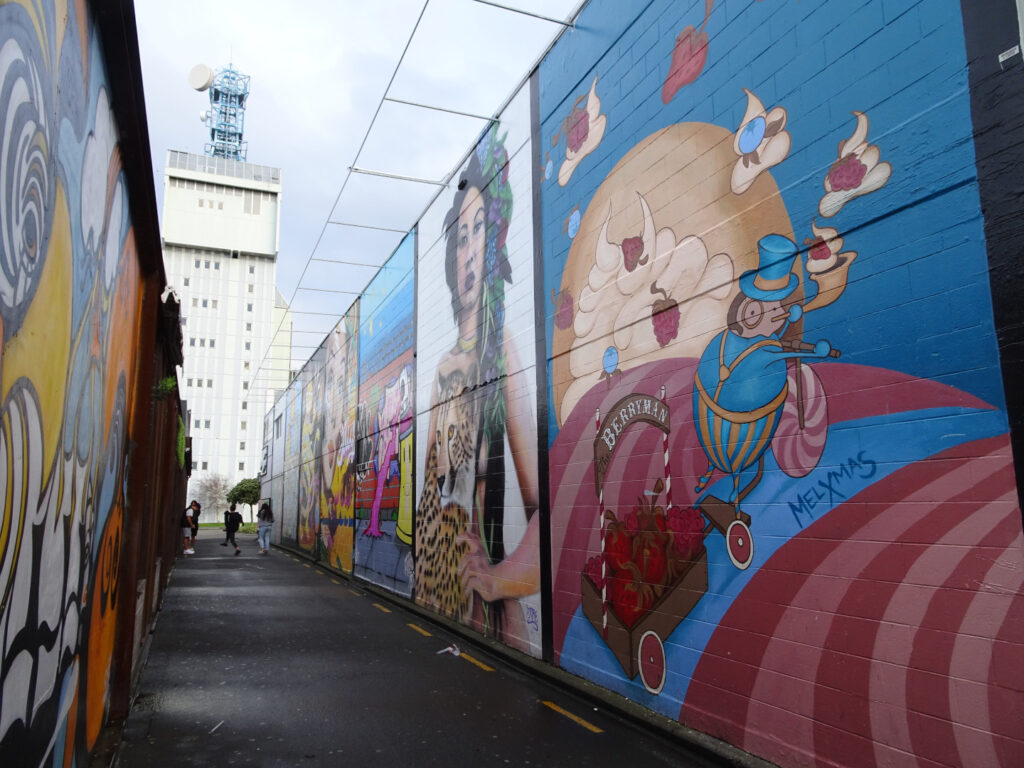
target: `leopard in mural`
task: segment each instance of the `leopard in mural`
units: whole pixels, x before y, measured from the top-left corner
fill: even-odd
[[[465,543],[456,543],[456,539],[469,525],[475,488],[476,424],[472,411],[472,397],[464,394],[452,396],[452,387],[438,405],[437,429],[427,455],[423,489],[416,521],[415,597],[417,602],[461,621],[468,615],[472,596],[464,591],[457,568],[469,549]]]

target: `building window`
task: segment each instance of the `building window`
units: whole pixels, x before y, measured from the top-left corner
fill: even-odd
[[[245,349],[246,351],[250,351],[251,349],[251,342],[247,342],[249,341],[245,342]]]
[[[187,381],[187,385],[188,387],[192,387],[193,385],[193,378],[188,378]]]
[[[211,339],[208,341],[210,341],[209,345],[212,349],[215,345],[215,339]]]
[[[253,284],[249,284],[248,287],[248,291],[249,293],[253,293],[254,291],[254,286]]]
[[[195,346],[195,341],[196,341],[195,337],[190,337],[189,344],[190,348]]]
[[[249,265],[248,270],[249,274],[254,274],[255,270],[255,269],[254,265]]]
[[[201,379],[197,379],[196,382],[196,386],[200,388],[202,388],[203,384],[203,380]]]
[[[208,388],[212,388],[212,379],[207,379],[207,386]]]
[[[209,199],[208,202],[210,208],[212,209],[213,207],[214,201],[211,199]]]
[[[204,267],[205,269],[209,269],[210,267],[210,262],[209,260],[205,260],[204,263]]]
[[[183,285],[187,288],[190,284],[190,278],[186,277],[183,280]]]
[[[243,431],[247,429],[247,421],[242,420],[240,423],[240,427]]]
[[[244,370],[249,370],[250,368],[250,363],[249,361],[245,361],[243,364]]]
[[[222,201],[218,201],[218,210],[223,210],[223,203]]]
[[[198,462],[194,461],[192,463],[192,468],[193,470],[197,470],[198,468]]]
[[[195,419],[194,422],[194,428],[198,429],[199,427],[200,429],[201,422],[199,419]]]
[[[184,328],[186,324],[187,318],[181,316],[180,320],[180,324],[182,328]]]
[[[245,325],[245,329],[248,333],[252,331],[252,323],[248,321]]]
[[[249,386],[249,382],[243,382],[243,390],[248,390]]]
[[[214,264],[214,268],[215,270],[219,270],[220,268],[220,263],[215,261]]]
[[[198,305],[198,299],[196,298],[192,298],[192,305],[193,307],[197,307]]]
[[[239,446],[239,450],[245,451],[246,447],[246,442],[244,441],[240,441]]]
[[[200,198],[198,201],[198,207],[203,207],[204,205],[204,200]]]
[[[208,306],[208,301],[207,299],[203,299],[201,303],[203,308],[207,308]]]
[[[251,312],[253,308],[253,304],[251,303],[247,303],[247,311]]]
[[[282,433],[282,416],[276,416],[274,423],[274,432],[275,438],[280,438]]]
[[[203,461],[202,464],[202,469],[205,470],[208,468],[208,463],[207,461]]]
[[[245,466],[244,460],[243,462],[239,462],[238,467],[239,470],[244,470]]]
[[[241,404],[241,409],[243,410],[247,410],[247,401],[243,401]]]
[[[209,429],[210,427],[210,420],[204,420],[204,427],[205,429]]]
[[[211,304],[211,308],[216,309],[218,308],[218,301],[217,299],[213,299]]]
[[[200,260],[198,259],[197,258],[194,262],[194,267],[198,269],[200,266]]]
[[[206,345],[206,340],[205,338],[201,338],[200,341],[200,345],[201,347],[205,347]]]

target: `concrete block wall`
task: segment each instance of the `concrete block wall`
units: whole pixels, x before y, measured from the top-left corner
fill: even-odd
[[[780,765],[1015,765],[1024,757],[1019,726],[1024,690],[1012,672],[1024,661],[1021,586],[1024,546],[1008,409],[1005,329],[993,317],[991,274],[1007,258],[987,244],[972,78],[960,4],[952,0],[866,0],[830,4],[777,0],[656,0],[634,4],[592,0],[556,43],[395,254],[409,299],[389,305],[367,295],[343,323],[354,344],[318,396],[300,376],[274,413],[285,416],[285,438],[271,437],[267,495],[280,505],[281,543],[393,591],[476,631]],[[394,517],[362,514],[357,478],[377,479],[387,463],[381,498],[396,499]],[[388,327],[387,382],[364,375],[371,336]],[[330,429],[293,423],[326,413],[300,406],[303,385],[315,402],[346,402]],[[319,507],[300,478],[300,441],[320,476]],[[336,504],[351,466],[353,512]],[[412,396],[388,389],[407,379]]]

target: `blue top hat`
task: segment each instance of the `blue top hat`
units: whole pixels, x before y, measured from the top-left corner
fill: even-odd
[[[760,300],[782,300],[794,291],[799,281],[799,277],[791,272],[798,250],[794,242],[785,236],[777,234],[770,234],[758,240],[759,265],[757,269],[744,272],[739,279],[740,290],[747,296]]]

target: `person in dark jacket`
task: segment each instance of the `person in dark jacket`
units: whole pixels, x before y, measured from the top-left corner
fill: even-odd
[[[226,540],[220,544],[225,547],[230,542],[235,548],[235,555],[239,555],[241,551],[235,540],[235,535],[243,521],[241,514],[236,511],[236,504],[232,503],[229,509],[225,513],[225,520]]]

